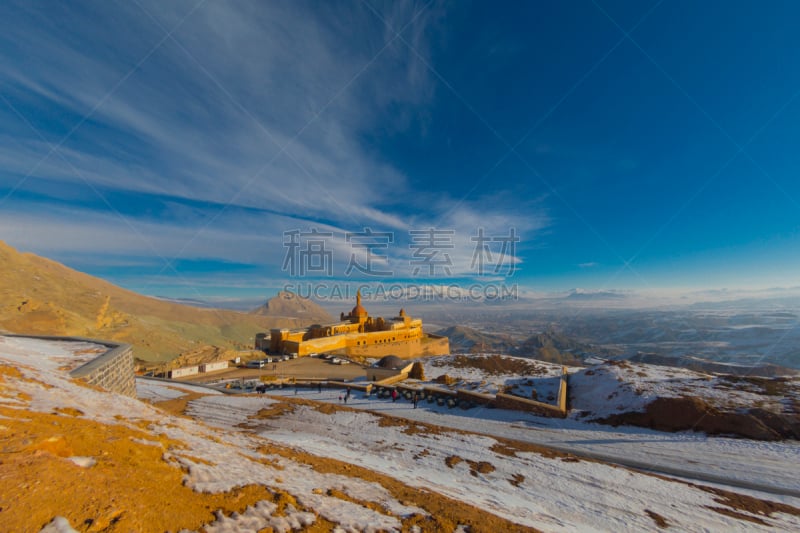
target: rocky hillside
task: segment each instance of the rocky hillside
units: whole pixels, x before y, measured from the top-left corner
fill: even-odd
[[[800,439],[800,379],[791,377],[777,377],[773,378],[709,374],[686,369],[625,361],[608,361],[571,374],[569,379],[570,403],[575,418],[615,425],[631,425],[666,431],[700,431],[713,435],[731,435],[760,440]]]
[[[475,329],[463,326],[453,326],[435,332],[435,334],[448,337],[450,345],[451,352],[456,353],[507,353],[515,347],[510,336],[483,333]]]
[[[600,355],[606,353],[602,348],[580,342],[569,336],[559,333],[551,329],[534,335],[525,340],[513,353],[523,357],[528,357],[554,363],[563,364],[580,365],[582,358],[591,355]]]
[[[144,296],[117,286],[98,278],[74,270],[54,261],[29,253],[21,253],[0,241],[0,330],[14,333],[85,336],[132,343],[136,358],[146,361],[168,361],[182,353],[210,345],[231,349],[251,347],[256,333],[274,327],[294,327],[309,323],[307,319],[271,317],[218,309],[203,309]]]
[[[270,299],[263,305],[251,311],[250,314],[254,315],[277,318],[298,318],[309,324],[318,323],[324,324],[333,322],[333,318],[321,306],[309,299],[301,297],[293,293],[286,291],[280,291],[277,295]]]

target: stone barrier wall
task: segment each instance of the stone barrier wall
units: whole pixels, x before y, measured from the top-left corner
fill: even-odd
[[[534,400],[506,394],[500,393],[495,396],[494,405],[499,408],[506,409],[528,411],[542,416],[551,417],[565,417],[566,413],[557,406],[540,402]]]
[[[84,380],[88,383],[116,393],[132,397],[136,397],[134,361],[131,345],[80,337],[61,336],[27,335],[6,335],[13,336],[58,341],[86,342],[108,347],[107,351],[98,357],[76,368],[69,373],[71,377]]]
[[[70,372],[71,377],[82,379],[92,385],[98,386],[108,391],[132,397],[136,397],[134,358],[131,345],[92,341],[104,345],[110,348],[107,352]]]
[[[459,389],[457,392],[457,397],[461,400],[465,400],[476,403],[482,405],[490,405],[496,400],[494,395]]]
[[[567,411],[568,385],[568,371],[566,366],[562,366],[562,374],[559,389],[558,402],[558,406],[561,411],[566,415]]]
[[[404,372],[394,376],[389,377],[379,381],[371,382],[376,386],[388,386],[406,380],[409,374]]]

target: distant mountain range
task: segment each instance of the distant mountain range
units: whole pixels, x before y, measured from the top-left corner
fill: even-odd
[[[628,297],[623,292],[617,291],[595,290],[577,289],[572,289],[565,298],[571,300],[589,301],[600,300],[621,300]]]
[[[461,326],[453,326],[436,332],[436,334],[447,336],[450,341],[451,353],[499,353],[531,358],[554,363],[580,365],[583,358],[590,356],[598,356],[605,357],[611,354],[608,350],[578,341],[571,337],[559,333],[551,329],[533,335],[521,342],[516,342],[508,335],[485,333],[469,327]]]
[[[679,356],[642,352],[624,357],[621,351],[598,345],[582,342],[569,335],[563,334],[551,329],[533,335],[521,342],[516,342],[508,335],[485,333],[473,328],[462,326],[452,326],[435,332],[450,339],[451,353],[495,353],[519,356],[560,364],[581,366],[587,358],[616,359],[624,359],[639,363],[684,368],[695,371],[757,377],[768,377],[800,375],[800,370],[774,364],[766,363],[751,365],[716,361],[688,355]]]
[[[206,346],[215,346],[225,349],[239,349],[252,347],[255,334],[276,327],[297,327],[310,324],[318,316],[305,316],[309,306],[294,307],[283,305],[280,316],[261,313],[244,313],[236,311],[196,307],[141,295],[31,253],[20,253],[0,240],[0,330],[12,333],[53,335],[75,335],[131,343],[137,358],[144,361],[168,361],[185,352],[192,352]]]

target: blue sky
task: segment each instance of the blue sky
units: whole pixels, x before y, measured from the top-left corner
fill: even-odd
[[[515,283],[533,293],[573,288],[654,290],[797,286],[800,257],[800,36],[792,25],[800,16],[797,2],[582,1],[562,2],[249,2],[132,0],[128,2],[3,2],[0,18],[0,240],[145,293],[189,298],[256,297],[290,282]],[[298,248],[287,246],[292,233],[314,230],[326,234],[319,249],[305,236],[297,236]],[[478,229],[488,238],[483,272],[475,262]],[[308,266],[303,276],[290,270],[313,256],[329,262],[331,269]],[[357,238],[367,228],[392,238]],[[307,249],[321,254],[286,257]]]

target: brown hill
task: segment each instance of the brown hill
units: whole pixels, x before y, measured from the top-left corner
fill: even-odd
[[[550,328],[545,331],[531,336],[520,345],[514,354],[524,357],[529,357],[552,363],[573,365],[578,366],[582,364],[580,360],[584,354],[597,354],[599,349],[595,347],[580,342],[568,336],[559,333]]]
[[[310,323],[329,323],[333,322],[333,318],[321,306],[309,299],[301,297],[293,293],[286,291],[280,291],[276,296],[270,299],[263,305],[250,312],[250,314],[278,318],[299,318]]]
[[[256,333],[275,327],[297,327],[311,323],[306,319],[269,317],[227,310],[197,308],[144,296],[67,267],[54,261],[29,253],[21,253],[0,240],[0,330],[16,333],[58,335],[78,335],[125,342],[133,345],[135,357],[147,361],[168,361],[181,354],[209,345],[230,349],[251,348]]]
[[[485,353],[489,352],[502,353],[510,353],[515,347],[511,338],[507,335],[492,334],[484,333],[472,328],[464,326],[453,326],[448,328],[437,331],[435,334],[448,337],[450,345],[451,353]]]

